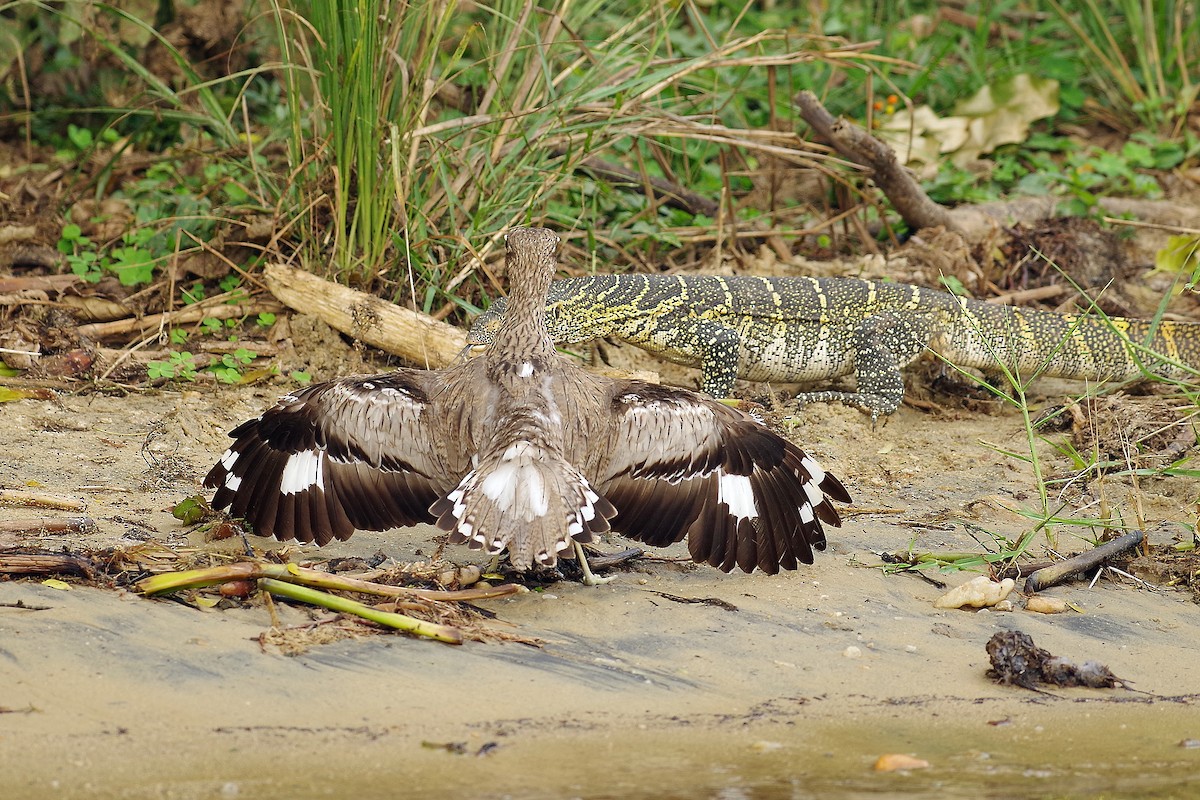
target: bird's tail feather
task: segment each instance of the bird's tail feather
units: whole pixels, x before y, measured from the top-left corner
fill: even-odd
[[[466,474],[456,487],[430,507],[439,527],[451,532],[450,542],[496,554],[508,548],[513,567],[522,569],[533,565],[554,566],[560,553],[570,547],[572,539],[584,543],[592,541],[595,534],[609,530],[608,519],[615,515],[616,509],[591,486],[583,474],[552,449],[527,439],[519,439],[505,446],[493,448],[482,457],[477,467]]]

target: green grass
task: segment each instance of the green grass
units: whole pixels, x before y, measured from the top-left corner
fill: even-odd
[[[973,569],[1005,562],[1012,564],[1025,555],[1043,533],[1048,546],[1057,548],[1063,532],[1094,547],[1107,532],[1146,528],[1139,499],[1139,478],[1200,477],[1200,470],[1187,467],[1186,459],[1159,469],[1135,467],[1139,442],[1126,442],[1122,460],[1104,458],[1094,445],[1090,452],[1080,452],[1065,435],[1042,433],[1043,426],[1065,412],[1065,406],[1043,416],[1033,413],[1027,394],[1031,384],[1046,368],[1037,368],[1029,374],[1017,374],[997,356],[994,367],[1003,380],[997,385],[950,365],[955,371],[982,387],[1018,413],[1024,448],[1012,448],[981,440],[979,444],[1022,465],[1038,495],[1035,507],[1015,506],[1007,510],[1030,521],[1031,526],[1015,540],[980,527],[978,531],[990,539],[988,552],[979,554],[929,555],[920,562],[946,570]],[[1136,356],[1146,359],[1142,366],[1144,379],[1167,384],[1178,390],[1185,406],[1196,406],[1195,386],[1154,375],[1149,369],[1155,363],[1168,360],[1138,342],[1130,342]],[[1126,481],[1133,504],[1132,510],[1108,507],[1106,487],[1115,481]],[[1076,485],[1091,486],[1090,492],[1102,498],[1078,508],[1065,498]],[[1108,390],[1092,387],[1074,402],[1085,403]],[[1046,460],[1045,455],[1056,455],[1066,460],[1068,468],[1054,468]],[[1092,302],[1087,312],[1108,319]],[[1189,424],[1195,412],[1172,424]],[[1169,294],[1153,323],[1160,322]],[[1100,513],[1088,513],[1098,504]],[[1113,326],[1113,333],[1123,336],[1120,330]],[[988,338],[980,332],[981,341]]]
[[[691,222],[641,199],[598,225],[586,205],[563,201],[588,191],[589,179],[575,173],[584,160],[597,156],[630,165],[645,177],[663,177],[719,195],[728,178],[711,171],[723,151],[739,151],[746,166],[757,153],[775,153],[804,164],[820,158],[793,136],[787,147],[762,139],[743,112],[749,104],[734,102],[748,75],[846,57],[779,30],[743,35],[708,32],[690,10],[659,3],[635,12],[629,4],[594,0],[535,9],[517,1],[476,8],[471,16],[455,12],[455,4],[397,5],[384,27],[363,24],[373,3],[334,15],[334,4],[312,4],[304,24],[279,12],[280,29],[298,43],[287,52],[293,171],[300,179],[300,208],[306,210],[310,263],[333,262],[340,274],[361,279],[380,276],[400,294],[407,287],[421,309],[433,310],[445,303],[468,305],[467,281],[495,292],[479,269],[496,252],[502,230],[530,219],[552,219],[560,228],[603,232],[608,224],[657,240],[662,224]],[[356,48],[345,49],[347,20],[358,20]],[[316,121],[314,147],[299,115]],[[680,45],[678,31],[692,27],[698,37]],[[375,118],[357,111],[378,106]]]
[[[1075,4],[1064,5],[1056,0],[1045,1],[1077,39],[1088,65],[1087,82],[1103,95],[1107,102],[1106,121],[1124,128],[1128,133],[1141,127],[1173,139],[1183,134],[1189,111],[1200,93],[1200,78],[1195,71],[1200,59],[1200,16],[1194,3],[1177,0],[1083,0],[1081,9]]]
[[[0,33],[43,55],[40,76],[62,72],[70,103],[31,90],[20,61],[0,50],[0,118],[58,149],[63,163],[91,164],[82,172],[96,198],[122,197],[136,210],[129,227],[155,231],[131,253],[129,240],[98,241],[73,253],[85,275],[120,274],[132,281],[156,280],[166,260],[197,252],[255,214],[274,218],[277,235],[263,246],[271,258],[291,259],[460,321],[503,287],[487,266],[497,257],[501,230],[529,219],[552,224],[604,265],[655,266],[670,252],[746,229],[805,230],[849,206],[865,222],[876,217],[870,189],[797,136],[791,96],[813,88],[833,112],[867,124],[880,97],[898,94],[897,105],[928,103],[941,115],[971,93],[1026,71],[1060,81],[1059,115],[1036,126],[1029,141],[993,153],[988,179],[946,167],[931,184],[936,197],[951,202],[975,201],[1009,193],[1062,193],[1072,212],[1090,211],[1103,192],[1156,196],[1155,173],[1193,163],[1200,145],[1180,124],[1180,112],[1196,96],[1197,16],[1187,4],[1089,0],[1076,16],[1058,14],[1052,1],[996,3],[956,17],[934,0],[830,5],[818,18],[794,7],[728,0],[640,5],[623,0],[556,1],[534,9],[514,0],[486,4],[277,1],[247,23],[232,46],[252,52],[232,74],[212,78],[214,61],[199,65],[157,29],[156,10],[18,2],[5,4]],[[695,215],[633,187],[616,187],[578,169],[591,156],[631,169],[642,183],[662,178],[720,203],[720,213]],[[848,198],[798,202],[762,189],[806,168],[854,188]],[[1057,126],[1095,120],[1141,123],[1116,154],[1058,136]],[[72,80],[89,47],[105,52],[92,83]],[[160,162],[133,178],[121,168],[129,155],[150,149]],[[168,79],[151,70],[148,52],[164,53],[175,73]]]

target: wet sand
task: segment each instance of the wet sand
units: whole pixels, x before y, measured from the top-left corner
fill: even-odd
[[[520,633],[545,640],[541,648],[514,643],[451,646],[394,635],[341,640],[289,657],[261,647],[256,638],[271,622],[262,606],[206,612],[174,602],[79,586],[63,592],[31,581],[0,582],[0,766],[6,797],[261,797],[358,796],[775,798],[892,793],[934,797],[1190,796],[1200,792],[1200,751],[1179,744],[1200,737],[1200,643],[1196,635],[1197,608],[1188,593],[1108,582],[1076,583],[1048,591],[1084,609],[1063,615],[937,610],[931,604],[943,591],[914,575],[886,575],[877,568],[881,550],[978,549],[962,521],[1016,535],[1025,523],[1012,509],[1032,506],[1030,476],[978,439],[1013,445],[1021,438],[1015,417],[969,416],[951,421],[905,409],[875,431],[859,413],[838,407],[805,410],[795,437],[847,482],[863,515],[850,513],[814,566],[778,576],[733,574],[677,563],[641,562],[603,588],[559,583],[546,591],[479,603]],[[0,423],[14,458],[0,465],[0,484],[87,498],[98,534],[25,538],[48,548],[132,544],[146,536],[175,545],[209,546],[169,516],[169,507],[191,492],[225,444],[224,431],[283,391],[269,388],[7,403]],[[987,677],[984,644],[994,631],[1020,629],[1056,655],[1101,661],[1139,690],[1055,689],[1050,695],[994,685]],[[359,534],[322,554],[368,556],[379,549],[404,562],[431,550],[432,528]],[[1192,523],[1187,488],[1146,481],[1141,488],[1152,541],[1168,542],[1173,526]],[[873,773],[871,763],[885,752],[913,753],[933,766],[907,775]],[[151,420],[162,420],[166,432],[151,443],[149,468],[142,447]],[[717,598],[737,608],[672,601],[655,592],[696,599]],[[459,563],[483,559],[461,548],[446,555]],[[307,620],[304,610],[284,607],[284,623]],[[682,544],[656,554],[683,556]],[[1064,551],[1086,547],[1064,537]],[[941,576],[953,585],[972,575]]]

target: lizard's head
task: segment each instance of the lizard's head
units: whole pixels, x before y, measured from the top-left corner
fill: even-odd
[[[585,340],[592,337],[580,332],[580,313],[577,308],[573,313],[569,306],[574,297],[562,287],[557,292],[553,286],[546,307],[546,319],[553,339],[559,343],[572,343]],[[501,297],[493,301],[489,307],[475,319],[467,335],[467,343],[475,353],[479,353],[494,341],[507,305],[507,298]],[[570,290],[571,281],[556,282],[555,286],[561,284]]]
[[[498,298],[490,305],[488,309],[478,316],[475,320],[467,335],[467,344],[474,349],[482,349],[493,342],[496,334],[499,330],[506,305],[506,298]]]

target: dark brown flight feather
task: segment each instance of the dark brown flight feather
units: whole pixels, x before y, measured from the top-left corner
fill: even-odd
[[[544,303],[556,266],[557,235],[543,228],[516,228],[506,239],[511,292],[500,329],[483,355],[437,371],[402,369],[387,374],[344,378],[297,391],[231,432],[234,442],[208,474],[204,485],[217,490],[212,505],[246,519],[258,534],[323,544],[359,529],[380,530],[432,521],[451,534],[450,541],[496,553],[507,549],[515,568],[553,564],[574,542],[585,543],[610,529],[651,545],[664,546],[687,538],[692,559],[730,572],[734,567],[771,573],[813,561],[813,549],[825,549],[824,524],[841,525],[831,501],[850,502],[844,486],[803,451],[746,414],[691,391],[592,375],[557,353],[546,331]]]

